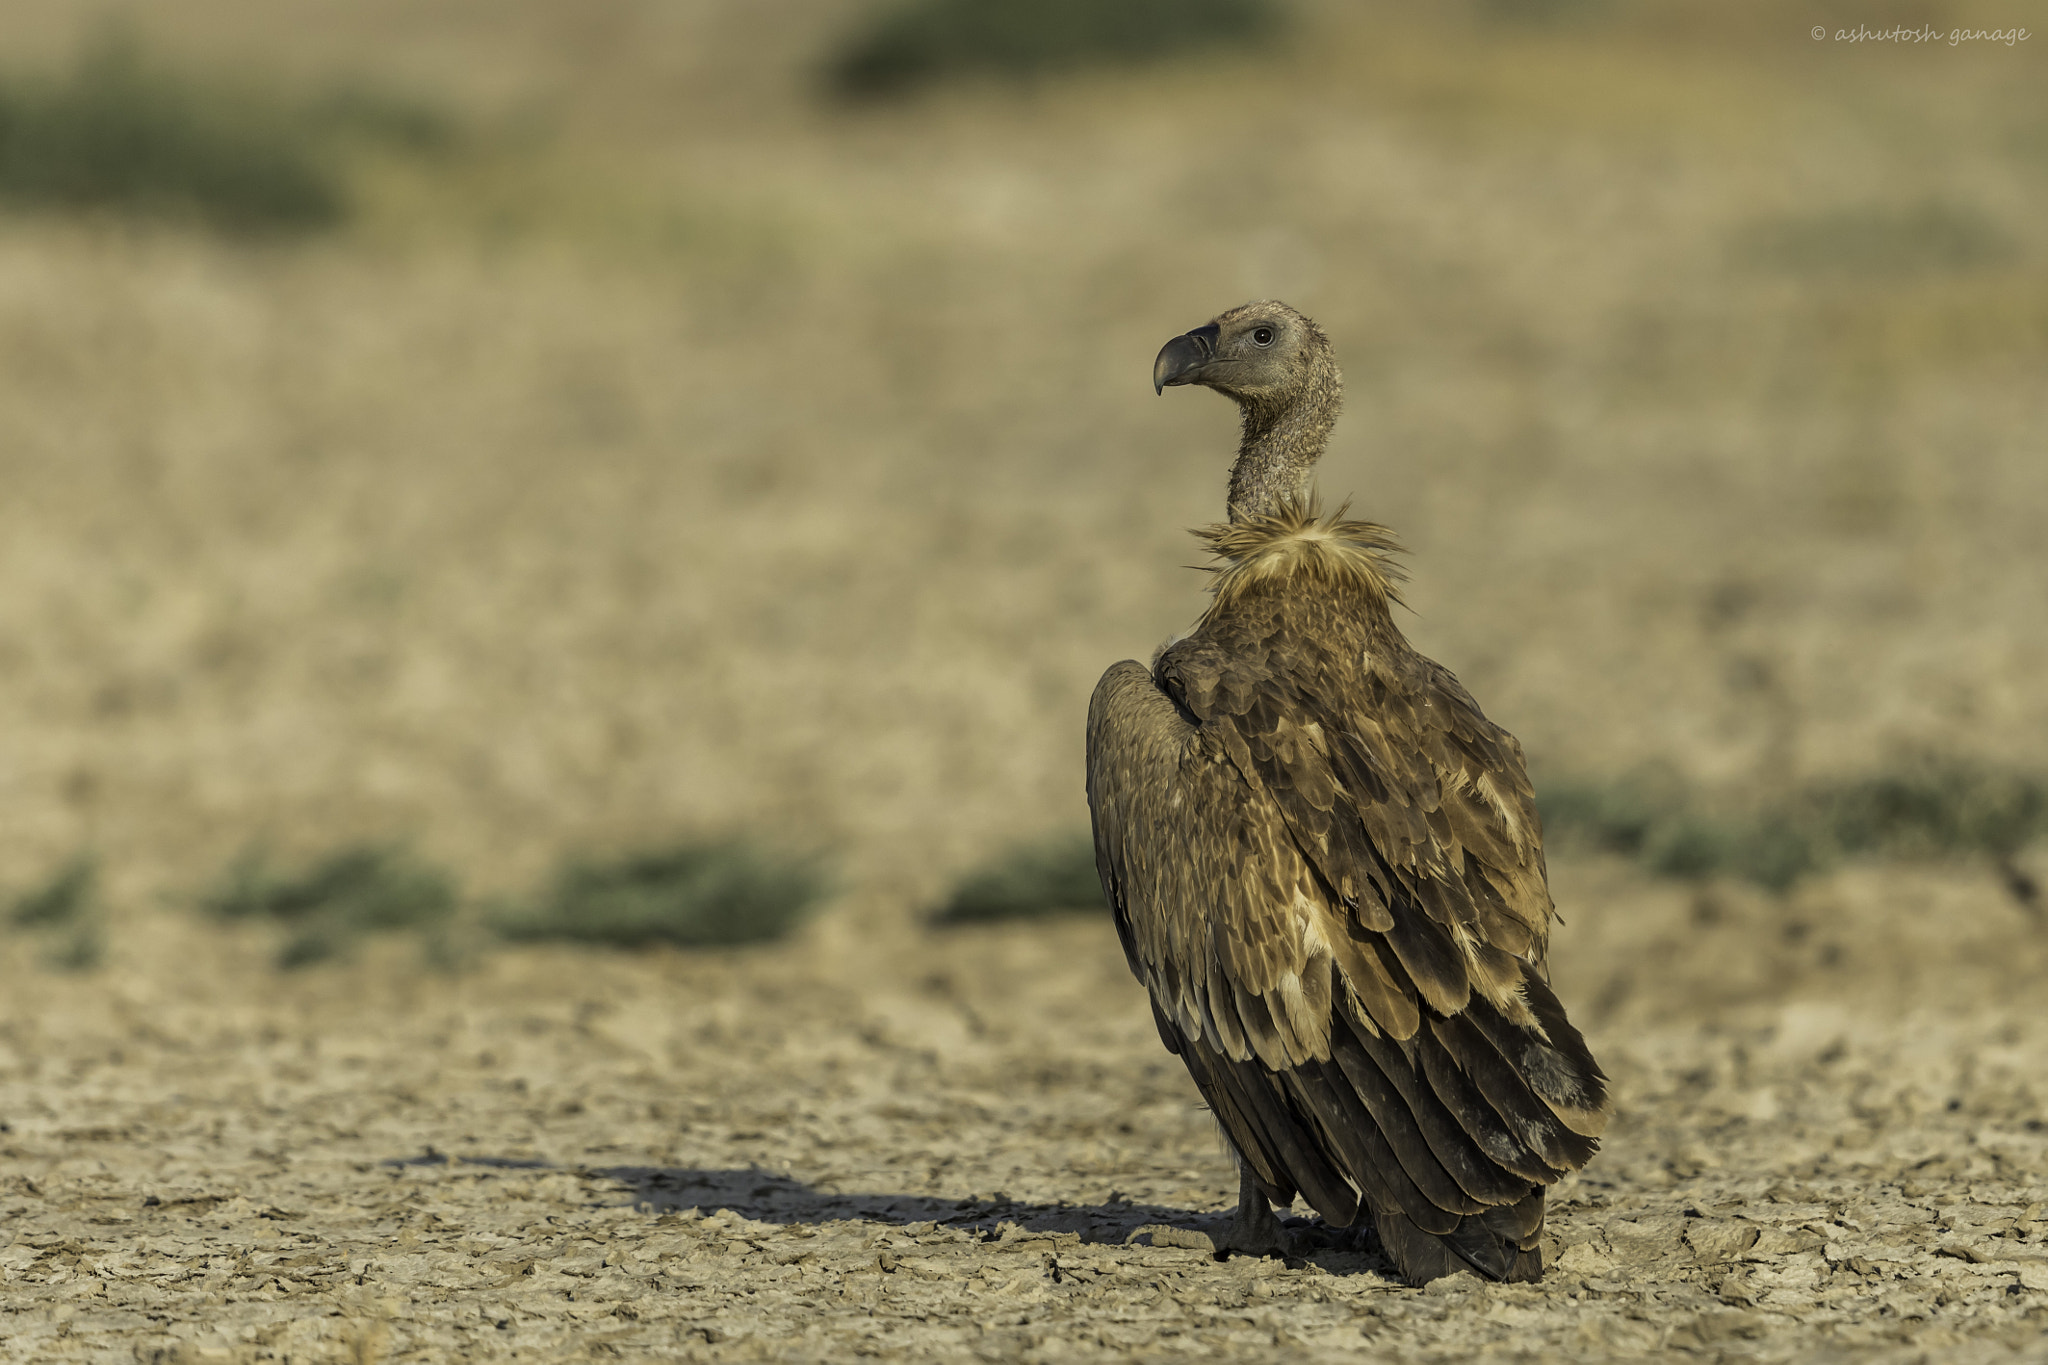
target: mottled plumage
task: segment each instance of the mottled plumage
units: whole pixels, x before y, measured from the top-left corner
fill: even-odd
[[[1333,1225],[1368,1215],[1402,1273],[1417,1283],[1465,1267],[1495,1279],[1536,1279],[1545,1186],[1591,1157],[1607,1113],[1603,1076],[1547,984],[1544,957],[1552,913],[1534,801],[1518,742],[1488,720],[1451,673],[1413,650],[1394,623],[1394,541],[1381,526],[1320,516],[1300,489],[1334,417],[1337,385],[1326,339],[1301,315],[1268,302],[1234,310],[1211,324],[1211,357],[1260,328],[1276,355],[1263,388],[1244,381],[1247,367],[1195,379],[1232,394],[1248,409],[1229,523],[1199,532],[1222,561],[1212,603],[1193,633],[1160,652],[1151,669],[1127,660],[1104,674],[1090,707],[1088,788],[1100,871],[1131,968],[1149,992],[1162,1041],[1183,1059],[1244,1164],[1247,1187],[1284,1206],[1298,1193]],[[1274,458],[1257,436],[1289,425],[1313,439]],[[1306,393],[1321,412],[1286,413]],[[1270,1218],[1261,1204],[1239,1220]]]

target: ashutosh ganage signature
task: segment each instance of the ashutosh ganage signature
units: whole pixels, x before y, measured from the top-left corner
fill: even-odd
[[[1875,30],[1860,25],[1854,29],[1837,29],[1832,32],[1832,41],[1853,43],[1886,42],[1906,44],[1939,43],[1955,46],[1970,42],[1988,42],[2014,46],[2031,38],[2030,30],[2024,28],[1986,29],[1957,28],[1944,31],[1928,25],[1912,28],[1901,26]],[[1817,41],[1829,37],[1829,29],[1817,24],[1812,30],[1812,37]]]

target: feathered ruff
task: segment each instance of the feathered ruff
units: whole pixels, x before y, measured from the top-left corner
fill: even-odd
[[[1390,604],[1403,604],[1398,585],[1406,580],[1406,571],[1392,556],[1406,551],[1389,528],[1375,523],[1345,519],[1348,502],[1324,519],[1314,493],[1284,502],[1277,511],[1192,530],[1223,563],[1212,586],[1218,609],[1249,592],[1279,587],[1283,590],[1329,589],[1360,594],[1373,614],[1384,617]]]

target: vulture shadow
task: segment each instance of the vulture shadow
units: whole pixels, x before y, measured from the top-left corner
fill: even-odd
[[[715,1169],[642,1166],[559,1166],[543,1160],[445,1154],[430,1147],[418,1156],[385,1160],[384,1167],[482,1167],[500,1171],[563,1171],[614,1183],[636,1209],[653,1216],[685,1210],[730,1211],[751,1221],[790,1225],[845,1221],[906,1228],[922,1223],[964,1229],[989,1242],[1010,1234],[1072,1234],[1085,1243],[1120,1246],[1135,1242],[1209,1252],[1204,1229],[1220,1229],[1229,1214],[1134,1202],[1116,1195],[1102,1204],[1029,1203],[1003,1197],[954,1199],[914,1194],[826,1192],[790,1176],[755,1167]],[[1301,1253],[1288,1264],[1314,1263],[1331,1274],[1373,1273],[1399,1280],[1369,1229],[1332,1229],[1318,1220],[1288,1217],[1282,1219]]]
[[[585,1169],[585,1174],[615,1181],[632,1195],[635,1206],[657,1214],[685,1209],[729,1210],[752,1221],[791,1224],[849,1221],[901,1227],[928,1224],[965,1229],[985,1241],[999,1240],[1013,1228],[1024,1234],[1073,1234],[1085,1243],[1120,1246],[1138,1242],[1210,1252],[1203,1230],[1222,1227],[1229,1214],[1134,1202],[1116,1195],[1103,1204],[1030,1203],[1004,1197],[955,1199],[911,1194],[825,1193],[793,1177],[757,1168],[707,1169],[623,1166]],[[1331,1274],[1371,1272],[1399,1280],[1369,1230],[1331,1228],[1316,1219],[1282,1218],[1302,1255],[1289,1264],[1315,1263]]]

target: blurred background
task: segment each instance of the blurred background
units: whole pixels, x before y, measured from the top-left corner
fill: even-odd
[[[124,926],[176,913],[323,920],[280,951],[313,962],[356,931],[446,920],[543,935],[616,913],[651,938],[636,888],[693,885],[749,924],[668,932],[684,942],[772,935],[808,906],[864,927],[1088,900],[1081,728],[1094,679],[1188,626],[1204,603],[1190,527],[1219,518],[1235,414],[1212,394],[1152,395],[1147,366],[1163,340],[1248,297],[1282,297],[1323,322],[1345,364],[1349,405],[1320,476],[1326,497],[1395,528],[1413,551],[1408,630],[1526,744],[1562,860],[1784,894],[1861,859],[1952,859],[2035,919],[2048,753],[2048,119],[2047,40],[1859,44],[1837,30],[2043,26],[2040,6],[1989,0],[1638,4],[1615,0],[1475,0],[1431,8],[1315,0],[1120,4],[378,0],[187,0],[172,9],[7,0],[0,57],[0,870],[20,945],[57,967],[121,962]]]

